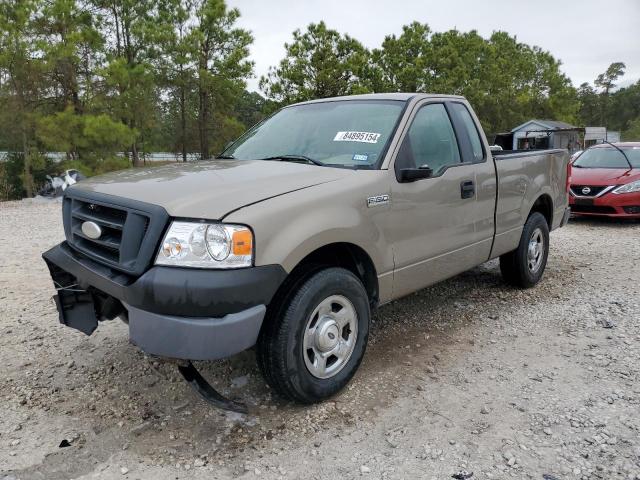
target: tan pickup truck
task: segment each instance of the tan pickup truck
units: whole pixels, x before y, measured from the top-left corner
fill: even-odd
[[[181,373],[208,399],[226,406],[188,361],[225,358],[255,345],[259,366],[270,386],[286,397],[305,404],[325,399],[344,387],[358,368],[366,348],[372,309],[498,257],[505,282],[521,287],[532,287],[542,278],[549,250],[549,232],[568,221],[568,153],[563,150],[492,152],[472,109],[463,97],[400,93],[365,95],[318,100],[285,107],[237,139],[216,160],[117,172],[79,183],[67,190],[62,206],[66,241],[43,254],[53,277],[61,322],[91,335],[99,321],[119,317],[128,322],[131,341],[149,354],[183,360]]]

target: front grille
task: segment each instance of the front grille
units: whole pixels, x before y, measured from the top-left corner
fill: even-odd
[[[615,214],[616,212],[615,208],[608,206],[583,205],[571,205],[571,211],[577,213],[583,213],[606,214]]]
[[[161,234],[167,222],[168,216],[163,208],[144,203],[90,192],[78,191],[71,189],[65,195],[63,207],[63,218],[67,243],[76,250],[101,263],[130,274],[139,275],[149,266],[157,249]],[[101,235],[96,239],[90,238],[82,232],[82,225],[86,222],[93,222],[101,228]]]
[[[128,215],[126,211],[82,201],[76,200],[71,211],[73,243],[77,245],[83,250],[108,261],[117,263],[121,262],[121,249],[123,229]],[[83,234],[81,228],[84,221],[93,221],[101,227],[103,233],[99,239],[90,239]],[[139,235],[137,240],[138,248],[142,239]],[[144,218],[143,222],[148,223],[148,219]]]
[[[572,193],[576,196],[594,197],[601,193],[608,186],[602,186],[580,185],[572,185],[571,188]],[[590,189],[588,193],[584,193],[582,190],[586,188]]]

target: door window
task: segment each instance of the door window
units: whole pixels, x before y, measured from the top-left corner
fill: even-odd
[[[420,108],[414,119],[410,128],[401,145],[396,163],[396,168],[415,168],[428,167],[433,170],[433,176],[441,175],[448,166],[460,164],[461,158],[455,134],[446,110],[443,104],[430,104]]]
[[[450,105],[453,111],[453,116],[457,115],[463,126],[465,131],[468,136],[472,152],[474,162],[480,162],[484,160],[484,153],[481,140],[476,126],[466,106],[460,103],[451,103]]]

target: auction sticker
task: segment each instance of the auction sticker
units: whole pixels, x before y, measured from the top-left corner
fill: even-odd
[[[351,142],[372,143],[377,143],[379,138],[382,135],[379,133],[366,132],[350,131],[339,131],[334,138],[333,141],[347,141]]]

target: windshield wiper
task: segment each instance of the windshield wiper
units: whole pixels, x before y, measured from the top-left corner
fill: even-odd
[[[630,170],[633,170],[634,167],[633,166],[625,152],[620,148],[616,145],[606,140],[603,140],[604,143],[608,144],[618,150],[624,157],[629,166]]]
[[[261,160],[287,161],[296,162],[304,162],[315,165],[319,166],[323,166],[327,165],[322,162],[303,155],[278,155],[276,156],[268,157],[260,159]]]
[[[236,159],[236,157],[232,155],[219,155],[214,158],[218,159]]]

